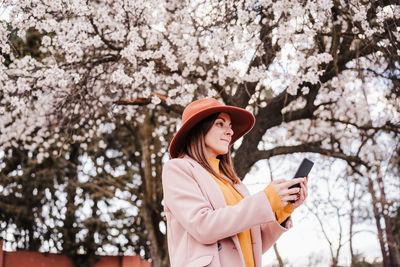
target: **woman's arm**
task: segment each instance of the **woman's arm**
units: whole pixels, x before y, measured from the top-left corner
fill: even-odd
[[[273,222],[261,225],[262,243],[262,253],[266,252],[271,246],[275,243],[282,233],[291,228],[293,224],[291,217],[289,216],[281,225],[277,223]],[[300,182],[300,189],[299,194],[296,198],[295,202],[294,202],[292,206],[296,208],[302,205],[307,197],[307,185],[308,177],[304,181]],[[281,187],[281,191],[287,190],[286,187]],[[283,184],[282,180],[279,184]],[[292,193],[290,190],[287,192]],[[288,200],[290,199],[285,199]]]
[[[262,253],[265,253],[278,239],[278,238],[292,226],[292,221],[290,216],[285,222],[286,227],[282,227],[278,222],[272,222],[266,223],[261,225],[261,229],[262,249]]]
[[[180,159],[169,160],[164,166],[162,177],[165,204],[172,214],[185,229],[196,239],[200,242],[206,244],[211,244],[221,239],[231,236],[248,229],[255,225],[258,225],[269,222],[276,222],[275,216],[269,204],[268,198],[263,191],[245,198],[236,205],[232,206],[228,206],[214,210],[206,196],[204,196],[196,179],[194,178],[191,165],[186,160]]]

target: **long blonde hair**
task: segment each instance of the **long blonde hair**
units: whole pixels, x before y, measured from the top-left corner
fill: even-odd
[[[186,155],[194,159],[210,173],[216,177],[220,179],[225,180],[231,183],[239,183],[240,181],[234,169],[233,163],[231,157],[231,148],[229,145],[228,153],[216,157],[220,160],[219,168],[221,174],[218,174],[211,166],[208,160],[205,152],[206,150],[205,137],[207,133],[213,125],[219,114],[220,113],[215,114],[211,115],[195,125],[190,131],[186,138],[186,142],[180,153],[179,157],[181,158]]]

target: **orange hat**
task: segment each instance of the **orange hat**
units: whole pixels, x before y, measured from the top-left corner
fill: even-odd
[[[238,139],[251,130],[255,122],[255,118],[252,113],[244,109],[232,106],[227,106],[212,98],[203,99],[197,100],[189,104],[184,110],[182,116],[182,125],[178,132],[176,133],[171,142],[169,148],[169,152],[172,159],[178,157],[182,147],[185,143],[186,136],[195,125],[212,114],[224,112],[229,114],[231,118],[233,134],[230,145],[231,145]]]

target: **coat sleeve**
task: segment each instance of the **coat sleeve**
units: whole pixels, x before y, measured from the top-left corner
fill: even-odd
[[[276,221],[274,214],[269,204],[268,199],[263,191],[251,196],[246,197],[236,205],[232,206],[228,206],[214,210],[206,196],[204,196],[197,181],[194,177],[190,163],[182,159],[174,159],[167,162],[163,167],[162,180],[164,195],[164,201],[166,206],[179,223],[197,240],[201,243],[206,244],[211,244],[228,237],[248,229],[255,225]]]
[[[262,253],[264,253],[277,241],[280,236],[290,228],[291,228],[292,222],[291,217],[290,217],[285,221],[285,225],[291,225],[287,228],[284,227],[276,221],[265,223],[261,225],[261,229],[262,249]]]

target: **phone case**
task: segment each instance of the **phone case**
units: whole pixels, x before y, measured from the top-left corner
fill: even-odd
[[[306,158],[304,158],[296,172],[293,178],[306,177],[307,177],[312,168],[314,164],[312,161]],[[290,187],[288,188],[300,187],[300,185],[298,184],[296,184]],[[296,201],[289,201],[290,203],[294,203]]]

